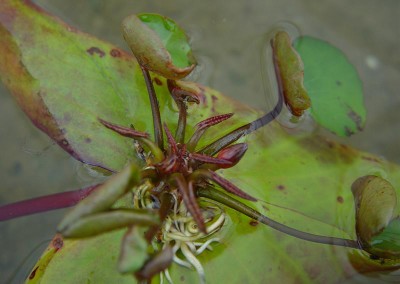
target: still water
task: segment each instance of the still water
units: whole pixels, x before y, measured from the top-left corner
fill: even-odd
[[[296,25],[302,33],[326,40],[342,49],[359,71],[364,87],[368,117],[367,124],[364,132],[344,141],[360,149],[383,156],[392,161],[400,163],[400,149],[398,145],[398,135],[400,128],[400,79],[400,59],[398,52],[400,45],[400,1],[356,0],[350,4],[343,0],[285,0],[277,1],[255,0],[230,2],[219,0],[189,1],[89,0],[84,1],[38,0],[35,2],[75,27],[125,48],[119,26],[122,19],[130,13],[151,12],[161,13],[174,19],[187,30],[191,38],[193,48],[200,64],[198,73],[192,79],[219,90],[228,95],[255,106],[265,106],[259,60],[260,54],[258,42],[269,29],[279,22],[288,21]],[[82,165],[72,159],[32,125],[15,103],[4,87],[0,84],[0,135],[1,139],[0,168],[0,205],[41,195],[82,187],[92,182],[94,178]],[[5,282],[35,247],[40,246],[27,260],[14,279],[14,283],[20,283],[48,240],[52,238],[57,224],[65,211],[61,211],[27,217],[0,223],[0,283]]]

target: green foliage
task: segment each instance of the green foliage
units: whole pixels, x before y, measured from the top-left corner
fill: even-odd
[[[396,218],[391,221],[384,229],[380,234],[378,234],[372,238],[370,243],[371,247],[373,253],[377,255],[382,255],[389,258],[398,258],[400,254],[400,219]]]
[[[130,140],[116,134],[102,125],[97,118],[127,126],[133,123],[136,129],[151,132],[152,126],[147,94],[140,69],[136,61],[120,49],[87,35],[74,30],[28,3],[6,0],[0,3],[0,75],[21,106],[34,123],[74,156],[84,162],[119,171],[130,161],[136,162]],[[394,188],[400,189],[400,172],[398,167],[378,158],[315,136],[290,136],[275,123],[245,138],[250,148],[238,165],[223,172],[224,176],[260,200],[256,203],[246,203],[277,221],[300,230],[321,235],[350,238],[355,238],[355,217],[351,186],[358,177],[375,173],[376,169],[383,171]],[[214,250],[200,254],[199,259],[204,266],[208,283],[217,283],[334,282],[344,281],[356,273],[391,269],[379,262],[371,262],[368,256],[360,254],[353,257],[354,250],[311,243],[275,231],[227,208],[228,219],[222,230],[215,235],[223,241],[213,246]],[[55,283],[77,283],[81,282],[102,283],[133,283],[132,275],[121,275],[117,270],[120,241],[127,230],[120,230],[86,239],[61,241],[59,235],[53,240],[35,267],[28,282]],[[216,91],[191,83],[186,83],[202,94],[201,103],[188,109],[188,125],[192,126],[201,120],[212,115],[230,112],[236,113],[231,123],[225,124],[225,128],[209,129],[204,144],[259,116],[259,112],[235,102]],[[156,91],[159,98],[162,117],[171,129],[176,126],[177,114],[163,78],[157,77]],[[196,272],[173,263],[170,271],[173,279],[182,279],[189,284],[198,281]],[[134,268],[124,264],[120,270],[127,271],[139,267],[144,260],[143,247],[139,243],[129,243],[134,249],[136,244],[140,253]],[[320,76],[336,81],[332,69],[325,72],[319,71]],[[324,108],[312,94],[310,86],[313,109]],[[304,52],[306,73],[311,55]],[[343,133],[348,126],[341,125],[339,133]],[[299,53],[304,55],[300,44]],[[358,106],[351,105],[352,111]]]
[[[339,136],[349,136],[359,131],[364,127],[366,114],[363,101],[362,84],[354,67],[342,52],[328,43],[308,36],[302,36],[295,41],[294,46],[297,51],[300,55],[304,64],[304,84],[307,90],[312,103],[311,112],[313,118],[321,125]]]

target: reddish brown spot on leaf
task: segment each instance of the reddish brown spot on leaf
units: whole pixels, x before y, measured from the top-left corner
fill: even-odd
[[[54,240],[53,238],[52,245],[56,250],[57,251],[63,247],[63,240],[61,236],[58,237],[57,236]]]
[[[251,220],[249,223],[250,225],[255,227],[256,226],[260,223],[259,222],[255,220]]]
[[[351,109],[348,113],[348,117],[356,124],[357,128],[359,131],[363,130],[363,125],[361,116],[352,110]]]
[[[342,196],[338,196],[337,198],[337,202],[339,203],[343,203],[344,201],[343,197]]]
[[[110,55],[113,57],[121,57],[121,52],[117,49],[113,49],[110,51]]]
[[[374,157],[364,156],[360,157],[364,160],[365,160],[378,163],[380,162],[379,159],[378,159]]]
[[[162,86],[163,84],[161,80],[159,78],[155,77],[153,79],[155,83],[159,86]]]
[[[105,52],[97,47],[92,47],[87,50],[87,51],[90,55],[99,54],[97,55],[101,58],[105,56]]]
[[[285,186],[283,185],[278,185],[276,188],[279,190],[283,191],[284,189],[285,191]]]
[[[36,273],[37,269],[38,271],[39,266],[37,266],[31,273],[29,276],[30,281],[31,280],[35,277]]]
[[[215,104],[218,99],[215,95],[213,95],[211,96],[212,102],[212,106],[211,111],[214,112],[215,112]]]

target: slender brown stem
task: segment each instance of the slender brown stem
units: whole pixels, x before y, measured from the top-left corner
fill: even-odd
[[[175,99],[175,101],[179,109],[179,114],[178,123],[175,135],[177,141],[182,144],[183,142],[184,144],[185,135],[186,123],[187,117],[187,113],[186,104],[178,99]]]
[[[210,155],[213,155],[228,145],[236,141],[244,135],[247,135],[272,122],[280,113],[282,111],[284,99],[282,82],[282,78],[280,76],[279,68],[277,64],[275,54],[273,54],[274,69],[278,87],[278,101],[274,108],[269,112],[263,116],[257,119],[252,122],[242,126],[232,131],[226,135],[218,139],[202,149],[199,152]]]
[[[243,136],[247,135],[268,124],[274,120],[280,113],[282,109],[283,105],[283,96],[280,94],[278,97],[278,101],[275,107],[269,112],[263,116],[257,119],[234,130],[227,134],[201,149],[199,152],[209,155],[213,155],[218,152],[222,149],[236,141]]]
[[[187,117],[187,108],[186,104],[183,100],[182,96],[186,95],[187,94],[183,92],[177,88],[175,81],[168,79],[167,82],[168,88],[172,97],[174,100],[179,109],[179,114],[178,123],[175,135],[175,139],[180,143],[184,143],[186,125]]]
[[[197,190],[197,196],[206,198],[214,200],[239,212],[270,227],[288,235],[311,242],[345,247],[357,249],[362,249],[357,241],[353,240],[331,237],[317,235],[297,230],[293,228],[286,226],[271,219],[257,211],[238,201],[226,194],[211,187],[203,188]]]
[[[148,71],[145,67],[141,66],[140,66],[144,77],[149,96],[151,107],[153,119],[154,129],[155,141],[157,145],[160,149],[164,149],[163,146],[163,136],[161,120],[158,101],[150,75]]]
[[[189,184],[181,173],[176,173],[172,175],[172,178],[176,183],[181,194],[185,205],[187,209],[190,213],[195,221],[200,231],[206,234],[207,230],[205,224],[200,208],[197,202],[195,194],[194,195],[193,181],[189,181]]]

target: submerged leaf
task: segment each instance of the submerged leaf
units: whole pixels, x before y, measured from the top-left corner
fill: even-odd
[[[285,98],[285,102],[293,115],[300,116],[311,106],[311,102],[303,83],[304,72],[303,68],[303,64],[300,57],[292,46],[291,40],[288,34],[284,30],[276,33],[272,41],[272,45],[274,57],[274,62],[279,82],[282,86],[282,91]]]
[[[321,125],[339,136],[349,136],[363,129],[365,123],[366,113],[363,100],[363,94],[361,81],[355,68],[341,51],[324,41],[307,36],[302,36],[295,41],[294,46],[298,53],[299,53],[304,64],[304,84],[307,90],[312,103],[311,112],[313,118]]]
[[[176,23],[167,17],[156,14],[142,14],[138,15],[132,15],[125,18],[122,24],[125,39],[137,59],[144,67],[169,79],[180,79],[188,75],[194,69],[196,62],[192,55],[190,46],[185,33]]]

